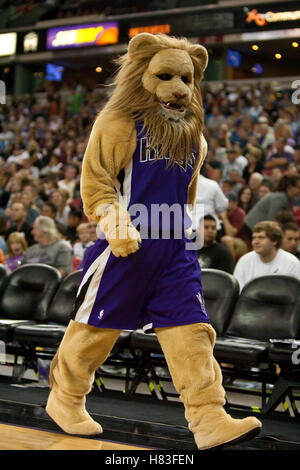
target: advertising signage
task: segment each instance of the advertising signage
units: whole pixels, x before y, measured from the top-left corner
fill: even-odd
[[[279,23],[290,21],[300,21],[300,10],[288,11],[283,11],[275,12],[269,11],[265,13],[260,13],[257,9],[253,9],[248,12],[246,20],[247,23],[255,22],[257,26],[265,26],[271,23]]]
[[[52,28],[47,31],[46,48],[49,50],[55,50],[80,47],[101,46],[118,43],[119,37],[119,30],[117,22],[108,22],[104,23],[100,23],[80,25],[76,25],[65,27]]]
[[[12,33],[8,33],[0,34],[0,57],[5,56],[14,55],[16,52],[17,38],[17,33],[15,32],[10,32]]]
[[[129,30],[129,37],[131,38],[140,33],[145,32],[153,34],[159,33],[168,34],[171,32],[171,28],[170,24],[161,24],[159,25],[153,25],[141,26],[131,27]]]

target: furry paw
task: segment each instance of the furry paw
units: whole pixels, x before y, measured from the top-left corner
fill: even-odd
[[[106,238],[110,245],[113,254],[117,257],[125,257],[131,254],[136,252],[140,247],[141,242],[141,238],[139,233],[137,229],[131,224],[127,225],[120,225],[114,228],[106,237]]]

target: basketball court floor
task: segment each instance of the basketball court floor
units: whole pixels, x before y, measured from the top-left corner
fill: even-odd
[[[49,389],[46,384],[42,384],[37,380],[32,371],[28,371],[18,383],[11,375],[9,368],[0,365],[0,450],[61,450],[142,451],[172,451],[193,452],[197,450],[185,419],[183,406],[177,398],[166,400],[154,398],[145,384],[140,385],[136,394],[129,396],[122,393],[123,382],[121,378],[110,378],[108,374],[104,379],[105,389],[101,392],[95,386],[87,398],[87,408],[93,418],[101,424],[104,432],[100,437],[90,439],[66,435],[49,417],[45,410]],[[256,450],[271,451],[300,451],[300,421],[282,409],[268,416],[259,414],[259,396],[248,394],[244,392],[228,392],[227,397],[229,402],[252,406],[248,411],[233,405],[228,410],[233,417],[257,416],[263,423],[262,431],[254,440],[224,448],[221,451],[252,451]],[[172,383],[166,385],[172,390]]]

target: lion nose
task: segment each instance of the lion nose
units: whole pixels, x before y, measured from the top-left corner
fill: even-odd
[[[182,94],[178,92],[173,92],[172,95],[177,99],[182,99],[186,97],[187,95],[186,93]]]

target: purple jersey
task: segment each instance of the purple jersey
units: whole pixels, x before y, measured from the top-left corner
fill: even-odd
[[[120,175],[123,180],[120,191],[124,199],[124,204],[127,208],[131,216],[133,224],[139,227],[143,235],[143,228],[149,227],[165,232],[176,232],[181,239],[183,235],[183,228],[187,228],[191,223],[187,210],[187,201],[188,187],[192,176],[195,163],[198,154],[194,151],[188,158],[186,164],[181,165],[177,164],[167,167],[169,157],[157,159],[157,149],[149,149],[149,138],[145,136],[146,130],[142,130],[142,123],[138,123],[136,127],[138,139],[136,149],[132,159],[124,169],[124,172]]]
[[[109,245],[105,239],[100,239],[88,250],[77,295],[74,316],[76,321],[93,325],[100,328],[123,329],[132,330],[142,326],[149,332],[158,327],[176,326],[209,321],[203,297],[201,281],[201,271],[195,250],[186,250],[186,244],[191,242],[185,236],[183,229],[185,223],[188,188],[193,172],[193,168],[196,158],[196,152],[191,155],[186,166],[175,165],[167,168],[167,158],[155,159],[155,150],[150,151],[149,144],[141,125],[137,125],[138,139],[136,149],[132,159],[119,176],[119,185],[116,189],[123,198],[124,204],[131,214],[134,223],[141,231],[142,245],[138,252],[123,258],[114,257]],[[153,205],[164,205],[168,208],[175,205],[174,217],[168,217],[168,211],[164,212],[164,217],[157,218],[157,213],[153,211]],[[157,228],[156,236],[152,237],[146,232],[147,236],[143,237],[143,228]],[[136,215],[136,208],[144,213]],[[182,230],[179,236],[177,228]],[[170,237],[164,236],[169,231]]]

